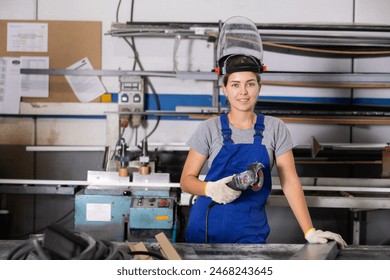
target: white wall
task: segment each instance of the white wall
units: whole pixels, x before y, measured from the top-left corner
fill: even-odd
[[[269,1],[259,0],[236,1],[232,0],[194,1],[172,0],[135,0],[134,11],[134,21],[191,22],[217,22],[236,15],[243,15],[258,23],[361,23],[390,24],[390,5],[388,0],[298,0],[294,1],[280,0]],[[131,69],[134,57],[130,48],[122,39],[104,35],[110,28],[111,23],[116,21],[116,12],[118,1],[106,0],[0,0],[0,19],[53,20],[76,20],[101,21],[103,25],[102,54],[102,69]],[[22,122],[28,133],[37,133],[36,137],[23,137],[23,141],[15,139],[14,133],[0,138],[3,144],[23,144],[52,145],[106,145],[106,127],[104,119],[43,119],[31,120],[24,118]],[[389,58],[351,59],[324,58],[265,52],[264,61],[271,71],[366,72],[388,72],[390,67]],[[173,39],[138,39],[136,43],[145,70],[173,70]],[[207,42],[183,40],[180,45],[177,58],[180,71],[209,71],[214,67],[213,54],[213,45]],[[311,136],[316,136],[320,142],[350,142],[350,128],[346,125],[330,125],[292,124],[288,125],[297,144],[308,144]],[[185,94],[194,99],[199,94],[212,94],[212,84],[207,82],[186,81],[163,78],[153,78],[153,84],[159,94]],[[200,121],[163,120],[149,142],[170,143],[184,143]],[[352,92],[348,89],[330,89],[264,86],[261,95],[266,96],[292,96],[349,97]],[[353,130],[353,142],[388,142],[390,131],[388,126],[355,126]],[[123,22],[130,20],[130,0],[122,0],[118,21]],[[389,98],[388,90],[354,90],[354,96],[374,95]],[[118,92],[118,79],[104,77],[103,82],[109,92]],[[0,127],[12,128],[15,123],[14,118],[0,118]],[[146,125],[147,134],[154,125],[155,121],[151,121]],[[134,131],[126,131],[126,137],[133,139]],[[144,131],[138,131],[139,135],[145,135]]]

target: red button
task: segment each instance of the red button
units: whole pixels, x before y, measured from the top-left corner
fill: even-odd
[[[165,199],[161,199],[159,203],[159,207],[168,207],[169,206],[169,202]]]

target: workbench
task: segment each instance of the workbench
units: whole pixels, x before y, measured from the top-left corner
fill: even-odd
[[[344,249],[339,249],[334,241],[324,244],[204,244],[174,243],[172,244],[183,260],[390,260],[390,246],[373,246],[351,245]],[[9,253],[15,248],[25,242],[24,240],[0,240],[0,260],[6,260]],[[144,243],[150,252],[160,254],[158,243]],[[125,252],[129,252],[129,246],[125,243],[115,243],[119,248]]]

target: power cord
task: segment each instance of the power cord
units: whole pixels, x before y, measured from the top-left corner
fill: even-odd
[[[217,204],[216,202],[212,201],[211,201],[207,208],[205,220],[205,242],[207,245],[208,241],[208,226],[209,220],[208,222],[209,216],[209,215],[211,208]],[[195,195],[192,195],[190,198],[189,206],[191,211],[191,209],[194,203]]]
[[[208,223],[209,213],[212,207],[216,205],[217,203],[213,201],[208,205],[207,209],[205,221],[205,242],[207,245],[208,241]]]
[[[131,259],[131,256],[140,255],[148,255],[156,259],[162,260],[166,259],[163,256],[155,253],[145,252],[125,252],[121,251],[117,244],[103,240],[97,240],[85,233],[81,232],[73,232],[58,225],[55,224],[48,227],[43,237],[40,237],[28,240],[24,243],[16,247],[8,254],[7,259],[10,260],[25,260],[29,259],[52,260],[127,260]]]

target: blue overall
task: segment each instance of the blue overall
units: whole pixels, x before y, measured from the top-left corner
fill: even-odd
[[[271,190],[271,179],[270,162],[266,147],[262,143],[264,124],[264,115],[257,114],[257,121],[255,125],[254,144],[234,144],[231,138],[231,132],[226,114],[220,115],[224,144],[215,158],[205,179],[207,181],[216,181],[222,178],[245,171],[253,162],[259,162],[263,164],[264,183],[262,188],[257,192],[250,189],[243,191],[239,198],[228,204],[216,204],[208,209],[212,201],[209,197],[203,196],[198,197],[191,209],[186,234],[186,243],[265,243],[270,230],[265,211],[265,204]]]

